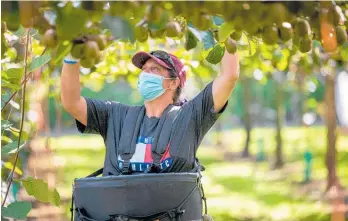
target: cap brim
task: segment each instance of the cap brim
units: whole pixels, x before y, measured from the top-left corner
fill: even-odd
[[[132,63],[137,67],[141,69],[148,59],[152,58],[153,59],[159,64],[164,67],[168,69],[172,69],[166,63],[160,59],[154,56],[149,53],[145,52],[142,51],[135,54],[132,58]]]

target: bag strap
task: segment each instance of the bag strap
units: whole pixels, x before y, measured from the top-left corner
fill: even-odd
[[[102,174],[103,173],[103,169],[105,168],[101,168],[97,170],[91,174],[85,177],[85,178],[94,177],[95,177]]]
[[[162,130],[162,128],[172,128],[170,127],[180,107],[172,105],[168,105],[163,112],[158,125],[155,132],[152,147],[152,153],[153,163],[146,172],[159,172],[159,166],[162,155],[161,153],[166,149],[170,140],[171,130]],[[136,146],[136,141],[139,134],[142,122],[146,113],[144,106],[140,111],[138,110],[134,110],[138,115],[136,122],[134,119],[128,124],[134,123],[135,125],[131,125],[127,126],[123,129],[126,134],[121,136],[120,146],[119,151],[121,158],[124,161],[119,163],[120,167],[122,167],[122,174],[131,174],[130,165],[130,160],[135,152]],[[133,141],[129,144],[129,140]],[[125,145],[126,144],[130,145],[130,147]]]
[[[201,162],[199,160],[196,156],[195,161],[195,167],[189,172],[197,172],[199,175],[198,184],[200,188],[204,205],[204,208],[205,214],[208,214],[207,200],[205,196],[203,185],[201,181],[202,176],[201,172],[205,171],[205,167],[199,163]]]
[[[180,107],[172,105],[169,105],[167,109],[165,110],[163,115],[164,115],[160,120],[159,124],[156,129],[156,131],[154,135],[154,140],[152,146],[152,151],[153,165],[158,166],[159,166],[161,157],[162,157],[162,152],[167,148],[170,141],[171,137],[172,130],[166,129],[163,130],[163,128],[172,128],[171,126],[173,123],[174,118],[177,116],[178,111]]]
[[[145,114],[145,107],[143,106],[139,108],[141,109],[135,108],[137,109],[130,109],[126,116],[125,121],[127,122],[122,129],[123,131],[120,140],[119,148],[118,152],[119,152],[122,160],[121,165],[122,166],[121,173],[124,174],[129,174],[131,173],[130,166],[130,160],[135,152],[136,146],[137,137],[138,137],[141,125],[143,121]],[[136,118],[133,116],[137,116]]]

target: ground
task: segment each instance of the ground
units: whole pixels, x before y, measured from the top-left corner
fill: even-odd
[[[198,154],[202,164],[207,168],[204,174],[203,182],[208,201],[208,211],[216,221],[223,221],[227,220],[236,221],[269,220],[280,221],[322,221],[330,220],[329,212],[331,208],[323,196],[325,185],[326,172],[324,159],[326,148],[326,132],[324,127],[316,127],[306,130],[302,128],[285,128],[283,133],[284,143],[284,159],[286,163],[283,169],[271,170],[274,151],[275,130],[271,128],[257,128],[252,132],[251,152],[254,157],[258,150],[258,139],[263,138],[266,161],[256,163],[255,158],[247,159],[240,159],[239,154],[242,150],[245,135],[242,129],[229,130],[222,133],[224,148],[213,146],[215,134],[212,130],[208,135],[199,149]],[[69,210],[69,198],[71,194],[71,188],[74,178],[82,177],[87,175],[103,166],[104,154],[103,140],[99,136],[81,135],[67,135],[56,138],[50,138],[50,146],[54,154],[53,161],[46,163],[53,164],[57,167],[56,187],[65,203],[64,207],[67,215]],[[348,165],[343,163],[348,161],[348,137],[340,137],[337,142],[338,156],[338,173],[344,186],[348,188]],[[313,163],[312,182],[304,185],[304,159],[303,154],[305,150],[310,150],[313,154]],[[45,166],[40,163],[40,167]]]

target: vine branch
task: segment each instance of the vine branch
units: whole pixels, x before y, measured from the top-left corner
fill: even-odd
[[[5,203],[9,192],[9,190],[13,181],[13,176],[16,165],[18,160],[20,143],[22,134],[24,121],[25,107],[25,101],[27,77],[27,70],[28,66],[27,62],[28,58],[28,52],[30,33],[30,28],[27,32],[27,36],[25,50],[25,61],[24,74],[24,78],[22,94],[22,103],[21,118],[20,129],[18,139],[17,149],[13,166],[12,170],[11,170],[9,183],[7,187],[6,193],[2,204],[3,207]],[[12,98],[14,96],[13,94]],[[16,93],[19,91],[15,92]]]

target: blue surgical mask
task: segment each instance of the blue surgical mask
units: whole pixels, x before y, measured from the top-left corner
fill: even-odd
[[[138,89],[145,101],[151,101],[159,97],[163,94],[164,94],[166,89],[163,88],[163,80],[166,79],[170,79],[172,78],[167,78],[155,74],[149,73],[142,71],[139,77],[138,84]]]

